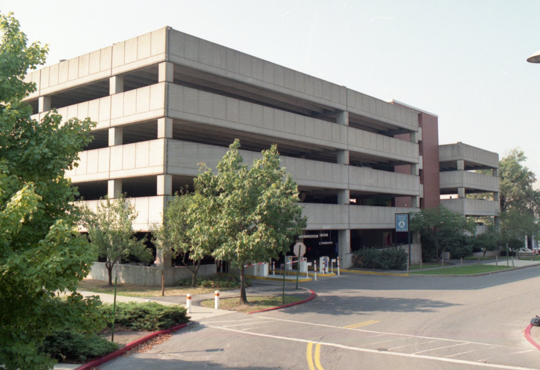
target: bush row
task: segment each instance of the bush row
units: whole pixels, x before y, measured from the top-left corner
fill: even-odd
[[[376,249],[372,248],[365,248],[355,252],[352,258],[353,263],[355,267],[376,269],[389,270],[401,270],[406,268],[406,266],[408,255],[404,250],[395,248]]]

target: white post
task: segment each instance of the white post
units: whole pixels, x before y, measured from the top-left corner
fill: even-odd
[[[186,296],[186,305],[187,313],[191,313],[191,294],[188,293]]]
[[[331,273],[333,273],[333,271],[335,259],[332,259],[331,262]]]
[[[340,275],[340,257],[337,257],[337,273],[339,277]]]
[[[216,310],[219,309],[219,290],[216,290],[215,293],[215,308]]]
[[[317,268],[316,259],[314,262],[314,280],[317,281]]]

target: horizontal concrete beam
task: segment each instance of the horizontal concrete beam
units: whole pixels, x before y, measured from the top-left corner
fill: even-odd
[[[499,192],[499,178],[497,177],[491,176],[473,172],[461,171],[449,171],[440,173],[440,189],[454,189],[461,188],[476,189],[488,192]]]
[[[446,207],[446,208],[455,212],[458,212],[466,216],[497,216],[500,212],[500,206],[499,202],[493,201],[472,199],[462,198],[457,199],[445,199],[440,201],[442,206]]]

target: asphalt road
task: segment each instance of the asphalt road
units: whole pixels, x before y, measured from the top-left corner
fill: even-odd
[[[478,277],[397,277],[347,274],[301,285],[318,292],[319,297],[310,303],[281,310],[249,315],[234,313],[202,320],[188,329],[179,332],[166,342],[145,353],[120,358],[105,365],[100,369],[277,369],[389,369],[540,369],[540,352],[525,340],[522,332],[533,316],[540,313],[540,266],[526,269]]]

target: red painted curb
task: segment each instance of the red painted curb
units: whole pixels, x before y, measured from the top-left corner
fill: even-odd
[[[533,326],[532,324],[528,324],[530,325],[525,329],[524,334],[525,332],[525,338],[534,346],[538,349],[540,350],[540,344],[536,343],[532,338],[530,331]]]
[[[270,308],[257,311],[249,312],[247,314],[251,314],[263,312],[275,310],[279,309],[293,306],[309,302],[317,297],[316,293],[310,289],[308,289],[311,293],[310,297],[304,300],[284,305]]]
[[[76,370],[89,370],[93,368],[101,365],[120,356],[126,352],[160,335],[168,334],[181,329],[188,325],[185,323],[173,327],[169,329],[154,332],[142,338],[132,342],[114,352],[107,355],[98,359],[94,360],[75,369]]]

